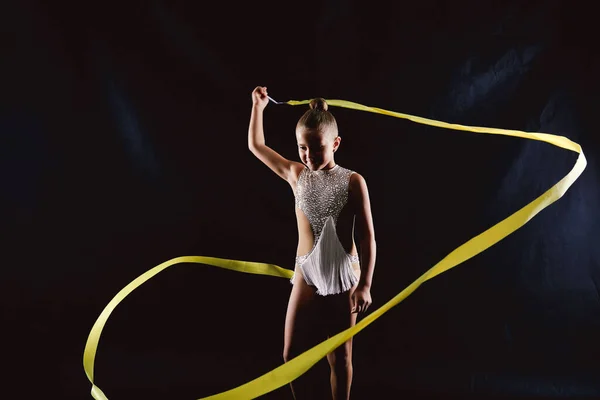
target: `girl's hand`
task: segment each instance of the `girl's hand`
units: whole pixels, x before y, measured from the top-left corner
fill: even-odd
[[[370,288],[359,285],[354,292],[351,298],[352,303],[352,307],[351,312],[354,313],[365,312],[372,303],[372,297],[371,299]]]
[[[267,88],[265,87],[257,86],[252,93],[253,107],[257,107],[261,110],[265,110],[264,109],[267,105],[269,101],[268,97]]]

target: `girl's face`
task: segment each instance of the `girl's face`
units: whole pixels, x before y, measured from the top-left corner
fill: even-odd
[[[326,132],[322,132],[305,128],[297,130],[297,138],[299,155],[301,160],[307,167],[313,171],[332,168],[335,164],[333,154],[339,146],[341,139],[338,135],[335,139],[331,139],[331,135]]]

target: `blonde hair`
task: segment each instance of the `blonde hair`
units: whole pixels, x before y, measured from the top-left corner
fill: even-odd
[[[310,109],[305,112],[299,120],[297,124],[297,129],[301,128],[314,130],[322,134],[327,132],[333,140],[338,135],[338,126],[335,117],[328,110],[328,105],[324,98],[316,98],[311,100],[309,105]]]

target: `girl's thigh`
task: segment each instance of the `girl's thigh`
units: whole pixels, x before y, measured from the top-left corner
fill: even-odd
[[[356,288],[356,284],[353,288],[346,292],[339,294],[327,296],[321,308],[322,318],[326,322],[324,328],[328,337],[334,336],[340,332],[349,328],[356,324],[357,314],[351,312],[352,306],[351,298]]]
[[[286,315],[284,337],[284,358],[289,360],[299,354],[322,341],[327,337],[325,320],[323,318],[322,299],[316,293],[316,289],[305,282],[300,269],[297,268],[293,287],[290,296]]]

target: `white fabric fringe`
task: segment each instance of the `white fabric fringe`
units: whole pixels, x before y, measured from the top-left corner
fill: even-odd
[[[318,294],[323,296],[342,293],[352,288],[359,281],[352,269],[350,258],[339,241],[332,216],[329,216],[325,223],[317,242],[303,263],[299,266],[308,285],[316,286]],[[290,281],[294,283],[295,274]]]

